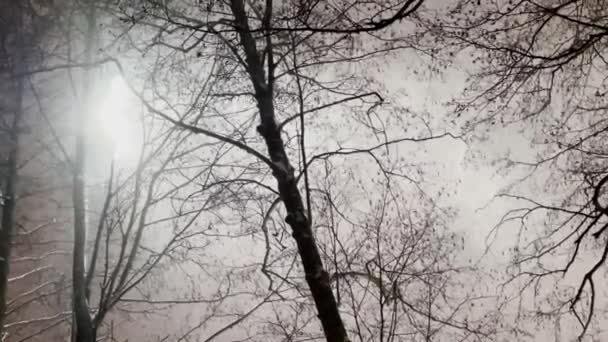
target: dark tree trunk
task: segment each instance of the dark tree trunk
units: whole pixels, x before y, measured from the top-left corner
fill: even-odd
[[[272,96],[258,97],[258,106],[261,114],[262,122],[258,130],[265,140],[270,158],[277,165],[274,175],[278,183],[279,194],[287,212],[285,220],[292,229],[292,235],[298,246],[298,250],[305,273],[306,280],[312,294],[327,341],[334,342],[340,342],[349,341],[339,312],[337,303],[329,281],[329,276],[323,265],[322,260],[313,233],[310,220],[307,216],[302,197],[298,188],[293,167],[289,163],[282,138],[274,119]]]
[[[85,271],[86,223],[85,209],[84,154],[84,137],[78,136],[76,156],[74,160],[75,169],[73,179],[74,230],[74,240],[72,273],[73,297],[73,308],[75,329],[74,342],[95,342],[95,334],[88,306],[87,297]]]
[[[265,40],[267,55],[266,71],[256,45],[256,41],[251,32],[243,0],[231,0],[230,4],[234,19],[234,24],[239,36],[241,46],[245,55],[246,68],[255,91],[255,96],[260,115],[261,123],[258,127],[258,131],[264,139],[272,165],[274,176],[278,183],[279,194],[287,212],[285,220],[291,227],[293,237],[296,242],[308,285],[315,303],[317,310],[327,341],[332,342],[344,342],[349,340],[339,312],[336,300],[331,287],[328,274],[325,270],[322,261],[313,233],[310,220],[307,216],[295,176],[294,169],[290,164],[280,132],[275,120],[273,87],[274,81],[273,69],[274,69],[272,38],[268,31]],[[266,7],[263,23],[264,28],[269,31],[272,12],[272,0],[266,0]]]
[[[74,342],[96,342],[96,331],[88,305],[88,291],[85,261],[87,237],[85,178],[86,142],[86,129],[92,101],[91,87],[92,77],[92,66],[84,69],[83,91],[84,97],[79,115],[77,115],[76,130],[75,154],[73,160],[73,174],[72,195],[74,214],[74,235],[72,277],[73,336]],[[89,3],[85,11],[87,26],[85,37],[85,46],[84,57],[87,64],[91,64],[96,31],[95,8],[94,3]]]
[[[10,270],[10,257],[15,224],[16,196],[17,189],[16,189],[18,174],[19,128],[20,120],[22,113],[23,80],[20,77],[15,88],[15,104],[14,115],[8,139],[10,144],[7,161],[7,170],[4,182],[3,192],[0,192],[0,201],[2,208],[2,217],[0,231],[0,342],[5,334],[4,327],[6,308],[8,281]]]

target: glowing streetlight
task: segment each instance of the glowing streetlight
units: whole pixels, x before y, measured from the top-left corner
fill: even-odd
[[[111,142],[113,155],[117,158],[128,158],[133,156],[137,151],[137,135],[135,131],[135,125],[128,112],[130,105],[130,90],[124,80],[121,76],[116,76],[111,80],[108,92],[104,95],[97,115],[99,120],[101,130],[104,136],[108,138]]]

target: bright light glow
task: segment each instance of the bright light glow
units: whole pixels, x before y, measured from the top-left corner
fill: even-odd
[[[137,152],[137,138],[136,125],[133,118],[129,116],[128,109],[132,98],[129,88],[121,76],[116,76],[111,80],[109,89],[103,98],[98,113],[99,120],[103,134],[111,141],[112,149],[114,156],[121,159],[133,157]]]

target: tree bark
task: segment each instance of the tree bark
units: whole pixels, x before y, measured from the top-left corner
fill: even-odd
[[[244,5],[242,0],[231,0],[231,7],[235,20],[235,24],[245,56],[246,67],[254,88],[257,105],[260,115],[261,123],[258,127],[258,132],[264,139],[270,159],[273,164],[273,175],[277,181],[280,197],[285,206],[287,213],[285,220],[292,229],[292,235],[297,245],[299,254],[305,273],[305,277],[315,303],[327,342],[344,342],[349,340],[339,312],[336,300],[331,287],[328,273],[324,268],[311,226],[311,222],[307,216],[297,183],[294,170],[290,164],[280,130],[276,123],[274,110],[273,77],[272,43],[269,33],[266,38],[268,57],[268,76],[266,80],[262,59],[260,60],[255,41],[248,24]],[[272,8],[272,2],[267,0],[265,21],[269,22]]]
[[[73,308],[75,324],[75,332],[74,341],[79,342],[91,342],[95,341],[95,336],[92,321],[87,302],[85,258],[86,237],[85,192],[84,169],[84,156],[85,152],[84,141],[84,137],[81,133],[77,138],[76,149],[76,154],[74,159],[73,190],[72,194],[74,210],[74,235],[73,258],[72,276],[73,294]]]
[[[4,326],[6,317],[7,305],[8,280],[10,273],[10,262],[13,238],[15,231],[15,220],[18,174],[19,153],[20,145],[20,127],[23,110],[24,76],[16,76],[13,90],[14,100],[11,109],[13,113],[13,119],[8,134],[9,145],[6,163],[7,168],[2,191],[0,191],[0,204],[2,208],[2,216],[0,230],[0,341],[4,340],[6,333]],[[15,20],[13,33],[15,37],[14,55],[9,57],[10,68],[14,75],[20,75],[24,69],[25,43],[21,34],[23,13],[21,8],[17,5],[8,6]]]
[[[19,76],[15,89],[15,105],[12,122],[9,135],[10,146],[7,161],[7,172],[4,182],[4,193],[0,192],[1,198],[0,202],[2,206],[2,217],[0,231],[0,341],[2,341],[5,335],[4,326],[6,307],[8,280],[10,269],[10,263],[11,247],[14,234],[18,170],[19,132],[20,119],[22,114],[23,82],[23,78]],[[16,63],[21,63],[21,60],[17,60]],[[19,51],[17,55],[22,54]]]
[[[91,109],[91,67],[87,67],[84,72],[82,105],[76,119],[76,130],[75,155],[73,159],[73,183],[72,194],[74,222],[74,236],[72,272],[73,329],[73,341],[78,342],[94,342],[96,338],[96,332],[89,308],[87,296],[87,288],[85,260],[86,254],[87,231],[85,181],[86,139],[86,131],[89,113]],[[91,3],[85,13],[87,28],[85,36],[85,63],[91,64],[93,47],[95,36],[95,5]]]
[[[271,159],[279,167],[273,172],[278,184],[278,188],[281,199],[285,206],[287,213],[285,220],[290,226],[292,230],[292,235],[297,244],[299,254],[305,272],[305,276],[317,309],[318,316],[322,324],[327,341],[332,342],[340,342],[349,341],[339,312],[338,307],[330,282],[328,273],[325,269],[315,240],[310,221],[306,214],[301,194],[298,188],[293,167],[290,165],[280,133],[274,119],[272,103],[272,99],[260,98],[259,107],[262,119],[262,123],[258,128],[259,133],[263,136]]]

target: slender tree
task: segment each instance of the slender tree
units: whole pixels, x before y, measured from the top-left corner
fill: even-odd
[[[36,274],[38,269],[28,269],[23,275],[10,277],[25,270],[20,266],[12,271],[10,266],[13,262],[11,255],[17,244],[21,241],[19,228],[27,227],[27,222],[19,215],[22,197],[25,197],[28,190],[19,189],[20,186],[33,186],[24,174],[23,169],[27,167],[32,148],[24,146],[23,137],[27,136],[26,128],[32,128],[32,123],[25,120],[30,117],[28,107],[31,96],[29,90],[30,78],[26,71],[40,64],[42,58],[34,54],[46,34],[46,30],[51,26],[41,8],[28,3],[5,3],[1,5],[2,10],[0,31],[1,51],[0,77],[3,81],[3,100],[0,106],[0,135],[3,147],[1,152],[2,164],[0,171],[1,182],[0,193],[1,216],[0,231],[0,340],[7,335],[6,327],[13,324],[6,319],[15,312],[15,299],[10,296],[14,291],[9,291],[9,283],[18,281],[22,276]],[[30,294],[37,294],[31,288],[19,294],[19,297]]]
[[[93,91],[93,71],[92,60],[97,38],[96,5],[91,2],[81,2],[85,24],[84,45],[84,61],[87,65],[84,69],[82,89],[79,110],[75,117],[75,150],[73,158],[73,167],[72,174],[73,184],[72,197],[74,212],[74,236],[72,274],[72,281],[74,321],[74,332],[73,341],[78,342],[94,342],[96,333],[91,317],[87,296],[85,251],[87,239],[86,196],[85,191],[86,185],[85,170],[87,150],[86,130],[91,118]]]
[[[252,3],[240,0],[199,3],[184,1],[171,2],[141,1],[128,2],[114,10],[118,19],[125,24],[129,43],[137,52],[146,51],[148,73],[130,72],[125,63],[125,74],[150,113],[163,118],[178,127],[209,139],[227,144],[237,151],[241,162],[232,167],[259,170],[258,181],[267,189],[267,169],[276,183],[278,198],[265,215],[264,222],[279,211],[276,204],[283,203],[285,219],[297,248],[305,278],[326,338],[330,341],[347,341],[348,337],[332,287],[332,280],[324,265],[322,250],[316,242],[310,176],[315,162],[335,156],[355,156],[390,150],[399,143],[422,142],[438,138],[450,138],[449,134],[420,134],[414,138],[400,135],[388,126],[391,119],[380,117],[391,112],[378,109],[383,100],[363,71],[359,77],[350,69],[367,60],[409,47],[417,37],[414,29],[409,36],[397,23],[415,19],[414,13],[422,9],[422,1],[386,2],[282,2]],[[334,141],[316,147],[318,154],[308,155],[307,139],[315,139],[322,129],[321,117],[330,110],[350,117],[327,119],[327,125],[336,128],[347,122],[357,122],[358,128],[350,127],[346,139],[337,132]],[[349,141],[363,144],[372,139],[371,146],[348,148],[339,147]],[[317,133],[307,131],[308,126],[320,129]],[[257,120],[258,124],[253,133],[250,126]],[[330,74],[330,81],[324,78],[324,73]]]
[[[24,86],[23,85],[23,77],[12,78],[23,69],[20,64],[22,60],[24,45],[17,43],[21,41],[18,31],[22,24],[21,15],[21,10],[18,6],[4,5],[3,12],[8,15],[5,25],[2,30],[2,41],[9,40],[13,43],[2,51],[5,62],[2,69],[3,76],[8,79],[6,93],[10,94],[7,102],[3,103],[2,118],[2,127],[5,143],[7,147],[6,152],[4,169],[2,173],[2,191],[1,195],[2,215],[0,230],[0,339],[3,340],[5,335],[4,327],[6,311],[10,259],[13,237],[15,233],[15,220],[16,194],[19,142],[19,129],[22,107]]]

